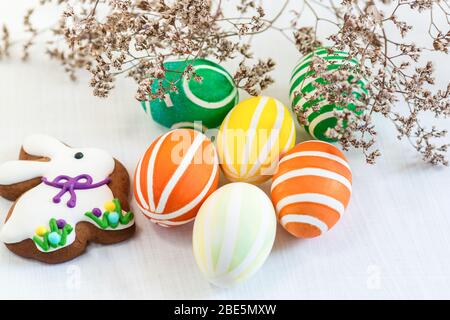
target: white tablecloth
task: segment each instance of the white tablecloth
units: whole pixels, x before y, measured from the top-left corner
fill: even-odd
[[[353,196],[346,214],[334,229],[323,237],[310,240],[296,240],[279,227],[273,251],[262,269],[250,281],[231,289],[218,289],[208,284],[197,269],[192,252],[192,224],[174,229],[156,227],[140,214],[134,202],[133,207],[137,214],[137,233],[133,240],[110,246],[90,245],[86,254],[70,262],[52,266],[22,259],[0,245],[0,298],[100,298],[105,299],[128,298],[193,299],[288,298],[450,298],[450,169],[430,166],[423,163],[406,142],[397,142],[392,124],[377,120],[379,127],[378,145],[384,154],[376,166],[368,166],[358,151],[347,152],[354,174]],[[78,83],[71,83],[59,65],[38,54],[27,63],[21,63],[16,47],[14,57],[0,62],[0,162],[15,159],[24,137],[32,133],[49,133],[74,146],[92,146],[104,148],[122,161],[131,174],[139,157],[153,139],[165,131],[147,118],[134,98],[135,85],[128,79],[121,79],[109,99],[100,99],[92,96],[87,74],[82,74]],[[288,75],[299,57],[294,47],[273,30],[268,36],[255,38],[256,54],[261,57],[272,56],[279,62],[274,75],[277,81],[265,94],[274,96],[288,104]],[[0,3],[0,20],[11,25],[12,35],[20,38],[20,16],[29,1],[14,1],[14,5],[6,1]],[[442,56],[438,73],[438,84],[444,85],[448,78],[447,58]],[[0,217],[2,221],[11,203],[0,198]],[[55,14],[50,12],[37,21],[44,22]],[[450,129],[449,121],[439,121],[441,125]],[[300,133],[299,140],[305,139],[307,135]]]

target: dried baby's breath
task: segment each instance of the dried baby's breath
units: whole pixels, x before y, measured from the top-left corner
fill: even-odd
[[[337,27],[337,31],[328,38],[333,44],[330,48],[349,52],[348,60],[358,59],[360,67],[344,62],[341,67],[330,73],[327,69],[327,62],[316,56],[310,66],[316,77],[325,79],[329,84],[325,85],[318,84],[312,99],[324,98],[340,106],[345,106],[351,103],[358,105],[357,112],[352,112],[346,109],[334,111],[338,120],[337,126],[325,133],[330,137],[337,139],[345,150],[351,147],[362,149],[368,163],[373,163],[381,153],[375,146],[377,132],[372,120],[377,114],[392,122],[397,130],[397,139],[407,139],[420,154],[424,160],[433,164],[449,165],[445,156],[449,145],[445,143],[437,144],[438,140],[446,136],[447,132],[434,127],[427,128],[422,124],[421,117],[424,113],[431,112],[437,118],[446,118],[450,116],[450,84],[445,88],[432,92],[429,86],[434,84],[433,71],[434,67],[431,61],[422,66],[418,64],[423,51],[448,53],[450,37],[447,23],[446,30],[441,30],[433,18],[438,13],[449,19],[450,8],[448,2],[427,0],[373,1],[345,0],[338,6],[331,1],[326,4],[323,0],[320,4],[335,16],[334,20],[323,19],[316,14],[317,1],[305,0],[306,5],[304,10],[310,10],[316,17],[316,28],[319,21],[324,21]],[[405,37],[412,28],[412,24],[399,19],[400,10],[407,8],[417,11],[416,16],[429,24],[428,30],[432,45],[431,49],[423,48],[416,44],[404,41]],[[316,39],[314,28],[297,27],[296,36],[298,49],[305,54],[312,50],[308,46],[304,46],[302,42],[315,43]],[[358,78],[368,80],[368,94],[357,99],[351,94],[357,85]],[[307,124],[308,115],[316,109],[303,110],[299,105],[295,109],[301,123]],[[387,4],[394,3],[394,9],[387,14],[380,9],[382,4]],[[399,34],[390,34],[386,31],[389,24],[394,24]],[[350,84],[347,79],[351,75],[357,75]],[[409,107],[403,111],[398,107],[405,104]],[[418,67],[411,68],[412,64]]]
[[[87,69],[91,74],[90,84],[96,96],[107,97],[119,75],[130,76],[137,84],[137,100],[162,98],[168,91],[177,91],[176,82],[185,77],[199,81],[203,80],[189,67],[179,74],[178,79],[154,92],[149,91],[154,79],[164,79],[166,70],[164,64],[168,60],[208,57],[220,62],[239,58],[234,75],[236,85],[254,96],[274,82],[269,73],[276,67],[273,59],[255,59],[250,41],[253,35],[264,33],[270,29],[289,39],[301,53],[305,54],[313,51],[325,41],[331,42],[330,51],[337,49],[349,52],[349,59],[358,59],[360,67],[345,62],[334,72],[327,72],[327,62],[315,56],[310,67],[316,76],[326,80],[327,85],[318,84],[312,98],[325,98],[339,106],[356,105],[356,113],[340,107],[335,113],[338,120],[336,127],[328,130],[327,135],[338,140],[344,149],[355,148],[362,150],[368,163],[373,163],[381,153],[376,147],[377,132],[373,120],[377,114],[394,124],[399,139],[407,139],[422,156],[424,160],[434,164],[449,165],[445,155],[449,144],[436,144],[439,139],[445,137],[446,131],[435,127],[427,128],[422,124],[422,114],[429,112],[440,118],[450,116],[449,87],[432,92],[430,88],[434,83],[433,64],[418,65],[424,50],[431,54],[439,52],[448,53],[450,34],[448,27],[450,6],[447,0],[341,0],[302,0],[294,3],[298,10],[289,11],[290,0],[283,1],[279,12],[271,13],[271,19],[258,0],[238,0],[234,16],[225,15],[223,7],[231,1],[210,0],[39,0],[39,7],[28,10],[24,17],[24,26],[30,37],[23,44],[22,59],[27,60],[30,55],[30,49],[42,33],[50,32],[52,36],[45,51],[50,58],[59,61],[71,79],[75,80],[79,69]],[[401,20],[401,10],[414,10],[417,21],[428,24],[429,44],[416,44],[405,41],[405,37],[412,29],[412,22]],[[49,30],[41,30],[33,25],[33,16],[45,5],[57,5],[62,11],[58,24]],[[9,55],[10,44],[8,28],[4,27],[1,33],[0,58]],[[309,115],[319,107],[314,107],[304,110],[299,106],[293,106],[300,123],[307,124]],[[368,94],[356,99],[352,92],[359,79],[366,79]],[[326,23],[337,30],[326,39],[318,39],[318,32]],[[291,22],[286,28],[275,25],[282,14],[292,14]],[[304,25],[304,12],[314,15],[315,22],[313,26]],[[434,18],[439,14],[445,16],[446,26],[439,26]],[[391,25],[397,29],[397,35],[385,31]],[[393,9],[389,12],[382,11],[390,4]],[[399,106],[407,104],[407,110],[401,110]],[[356,76],[351,82],[347,81],[350,75]]]
[[[241,58],[240,67],[236,74],[237,86],[255,95],[274,81],[268,74],[274,69],[274,62],[270,59],[252,62],[253,55],[248,44],[241,39],[245,36],[255,34],[270,28],[274,22],[264,19],[264,10],[252,1],[239,2],[238,11],[248,14],[248,18],[224,16],[221,3],[207,0],[181,0],[175,1],[153,0],[78,0],[57,0],[56,5],[64,9],[58,24],[49,31],[53,36],[46,50],[49,57],[60,62],[72,80],[76,80],[78,69],[87,69],[92,75],[90,82],[95,96],[106,97],[114,87],[114,83],[119,75],[126,75],[138,83],[136,98],[140,100],[162,98],[168,90],[176,90],[175,82],[168,88],[160,88],[157,93],[150,94],[149,86],[153,79],[161,79],[165,77],[165,70],[164,62],[176,59],[214,58],[220,62],[234,58]],[[38,30],[32,23],[32,17],[38,9],[29,9],[24,17],[24,26],[30,37],[23,45],[22,59],[28,59],[31,46],[43,30]],[[179,79],[183,77],[201,80],[188,67],[184,72],[180,72]],[[42,6],[54,2],[50,0],[42,0],[38,3]]]
[[[3,26],[0,33],[1,37],[0,42],[0,59],[3,57],[8,57],[10,53],[9,52],[10,45],[9,31],[6,25],[3,25]]]

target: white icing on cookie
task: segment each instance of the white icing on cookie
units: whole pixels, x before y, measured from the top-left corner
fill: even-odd
[[[83,214],[97,208],[103,210],[104,204],[113,200],[113,193],[107,184],[87,190],[75,190],[76,198],[76,205],[72,209],[66,204],[72,195],[68,192],[62,195],[60,203],[54,203],[53,198],[62,190],[46,184],[42,183],[23,194],[17,202],[11,216],[0,231],[0,240],[6,243],[17,243],[26,239],[32,239],[35,234],[36,228],[43,226],[48,228],[50,219],[63,219],[74,228],[72,232],[68,237],[66,245],[70,244],[75,240],[75,227],[78,222],[85,221],[92,223],[97,226],[91,219]],[[44,177],[51,182],[57,177],[63,175],[74,177],[85,174],[91,176],[94,184],[103,181],[111,175],[115,167],[115,160],[103,150],[88,148],[69,148],[55,139],[44,135],[34,135],[25,140],[23,147],[28,154],[51,158],[49,162],[27,161],[11,161],[0,166],[0,185],[9,185],[40,177]],[[125,229],[133,225],[135,220],[126,225],[119,224],[115,230]]]
[[[45,157],[53,158],[65,152],[66,151],[71,149],[62,143],[58,140],[50,136],[40,134],[36,134],[30,136],[26,138],[23,144],[23,147],[26,152],[31,155]]]
[[[16,183],[26,181],[38,177],[43,176],[49,168],[49,163],[46,162],[28,161],[17,160],[8,162],[0,166],[0,185],[11,185]]]

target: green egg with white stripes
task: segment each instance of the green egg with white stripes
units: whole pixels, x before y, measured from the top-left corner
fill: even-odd
[[[201,272],[210,283],[220,287],[229,287],[242,282],[249,278],[260,269],[271,251],[274,242],[276,231],[276,217],[274,208],[270,199],[260,188],[247,183],[237,182],[228,184],[220,188],[210,195],[200,208],[195,221],[193,235],[193,249],[196,262]]]
[[[239,99],[238,90],[231,75],[221,65],[205,59],[195,59],[193,60],[182,60],[166,62],[163,64],[166,71],[164,79],[155,79],[151,88],[152,95],[162,89],[167,92],[164,99],[149,99],[149,101],[141,101],[141,105],[145,112],[149,115],[158,123],[168,128],[174,129],[179,128],[189,128],[204,131],[210,128],[215,128],[219,126],[229,111],[237,104]],[[197,76],[201,76],[201,81],[196,81],[194,78],[188,79],[182,75],[186,68],[192,68]],[[170,90],[171,86],[175,86],[177,90]]]
[[[314,99],[312,97],[317,89],[314,83],[327,84],[323,78],[315,76],[314,72],[310,68],[313,57],[318,56],[325,60],[327,64],[327,69],[330,73],[346,66],[350,66],[354,70],[358,70],[359,63],[355,58],[350,58],[348,52],[333,50],[330,53],[329,49],[320,48],[303,57],[297,64],[294,69],[290,81],[290,99],[293,110],[300,110],[304,111],[314,106],[318,106],[319,110],[311,113],[308,117],[308,125],[304,128],[313,138],[329,142],[334,142],[336,141],[325,134],[329,128],[335,128],[338,121],[334,113],[336,109],[340,110],[346,108],[358,114],[361,112],[355,104],[351,103],[346,106],[338,106],[334,103],[328,101],[324,98],[320,99]],[[357,101],[362,101],[362,97],[368,94],[366,87],[366,81],[360,79],[354,84],[352,92]],[[349,84],[357,75],[352,71],[348,79]]]

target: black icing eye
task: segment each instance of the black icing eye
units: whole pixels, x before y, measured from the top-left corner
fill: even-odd
[[[82,159],[84,156],[84,154],[80,152],[77,152],[74,156],[75,159]]]

